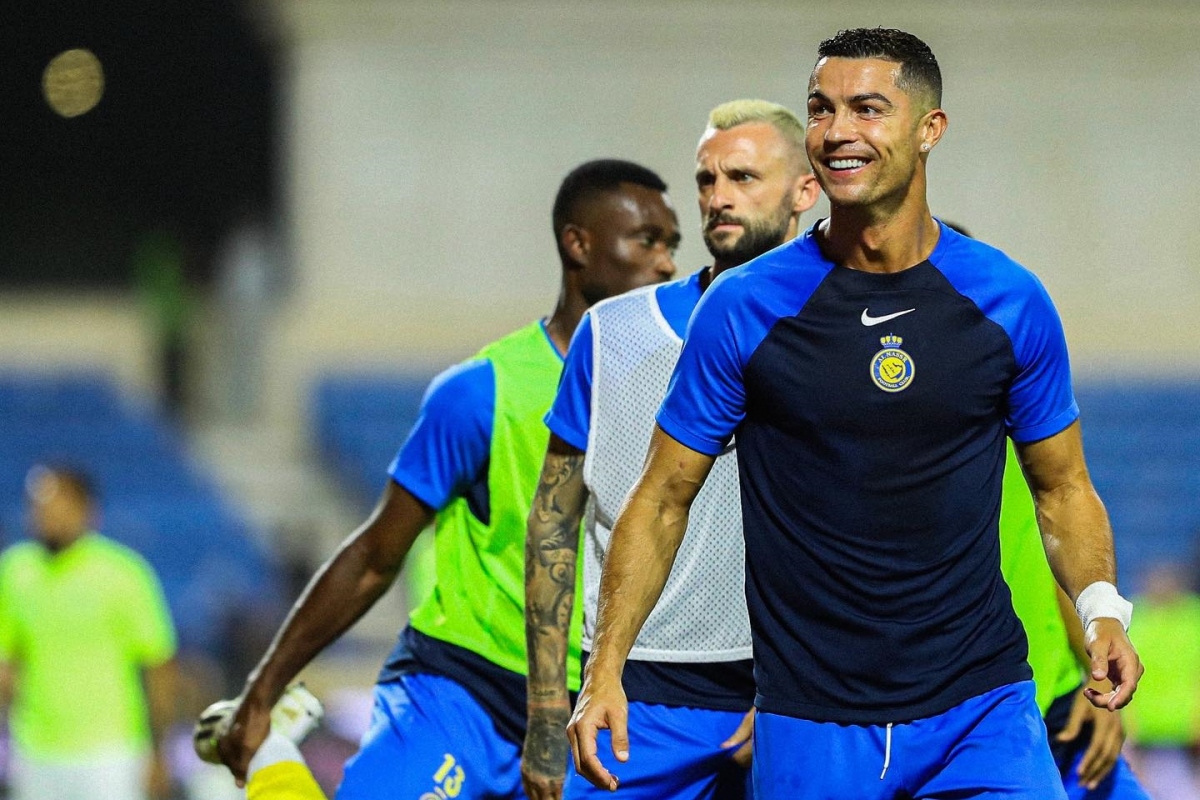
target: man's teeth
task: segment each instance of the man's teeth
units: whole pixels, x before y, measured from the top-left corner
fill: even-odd
[[[830,166],[834,169],[852,169],[865,166],[867,162],[862,159],[835,159],[830,161]]]

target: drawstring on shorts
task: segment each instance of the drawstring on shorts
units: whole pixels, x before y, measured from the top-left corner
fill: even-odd
[[[882,771],[880,775],[880,780],[883,780],[890,765],[892,740],[892,731],[893,723],[888,723],[886,726],[885,753]]]

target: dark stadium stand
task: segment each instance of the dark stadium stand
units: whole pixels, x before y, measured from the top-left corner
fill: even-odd
[[[9,545],[20,538],[25,530],[23,487],[25,473],[38,461],[51,461],[80,468],[94,480],[99,498],[99,530],[135,548],[151,562],[162,580],[178,628],[182,647],[212,651],[220,646],[228,616],[253,604],[271,602],[281,586],[277,567],[257,543],[252,530],[190,456],[179,429],[157,411],[124,397],[111,376],[98,372],[59,372],[51,373],[1,371],[0,380],[0,544]]]
[[[1113,523],[1124,592],[1130,594],[1144,568],[1160,560],[1191,561],[1200,549],[1200,407],[1200,382],[1144,382],[1128,380],[1111,382],[1082,381],[1077,388],[1084,430],[1086,453],[1095,484],[1107,506]],[[338,479],[366,508],[375,501],[385,479],[385,470],[416,417],[421,396],[432,375],[411,373],[389,374],[361,374],[330,375],[319,381],[313,393],[313,416],[317,443]]]

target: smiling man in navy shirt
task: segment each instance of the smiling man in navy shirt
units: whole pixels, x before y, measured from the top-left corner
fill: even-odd
[[[994,248],[961,236],[932,218],[926,198],[926,159],[946,131],[938,63],[924,42],[902,31],[858,29],[822,42],[809,84],[806,148],[816,176],[830,200],[831,214],[797,239],[716,280],[699,304],[662,408],[644,472],[617,519],[601,584],[597,628],[570,734],[578,768],[597,785],[617,785],[597,757],[596,731],[609,727],[617,760],[629,757],[620,669],[664,582],[686,525],[689,507],[718,454],[736,438],[741,484],[758,714],[754,753],[755,795],[761,800],[796,798],[1064,797],[1034,698],[1023,633],[999,570],[998,524],[1006,435],[1014,440],[1037,503],[1044,543],[1058,581],[1076,603],[1087,634],[1093,677],[1112,679],[1114,691],[1089,697],[1112,710],[1128,703],[1143,669],[1127,637],[1129,605],[1117,594],[1111,528],[1086,472],[1063,332],[1055,309],[1037,278]]]

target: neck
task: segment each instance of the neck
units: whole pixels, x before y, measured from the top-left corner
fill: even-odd
[[[63,540],[55,540],[53,541],[41,538],[38,539],[39,543],[52,555],[56,555],[63,552],[74,544],[85,535],[86,531],[84,531]]]
[[[822,224],[819,232],[822,249],[829,259],[842,266],[866,272],[887,273],[899,272],[921,263],[929,257],[937,243],[941,230],[923,201],[918,207],[886,215],[871,214],[871,209],[845,208],[832,208],[829,218]]]
[[[582,317],[589,305],[583,297],[577,292],[569,290],[565,284],[560,292],[555,308],[546,321],[546,331],[548,336],[560,355],[565,355],[569,347],[570,341]]]

